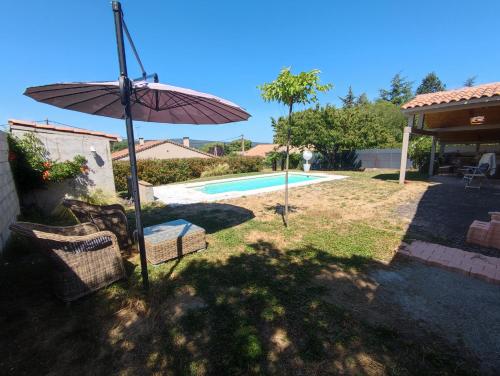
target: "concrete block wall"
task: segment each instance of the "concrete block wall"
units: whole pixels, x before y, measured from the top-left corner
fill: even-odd
[[[14,222],[19,214],[20,210],[18,198],[15,186],[8,159],[8,152],[7,133],[0,131],[0,214],[0,254],[2,253],[5,245],[10,235],[9,225]]]
[[[88,181],[89,189],[99,188],[107,193],[114,194],[115,190],[109,139],[102,137],[78,134],[66,133],[49,130],[38,130],[34,133],[42,142],[46,148],[52,160],[64,161],[73,159],[77,154],[82,155],[87,159],[89,168]],[[11,133],[17,137],[21,137],[28,132],[33,132],[33,130],[17,126],[11,126]],[[95,150],[93,153],[91,149]]]

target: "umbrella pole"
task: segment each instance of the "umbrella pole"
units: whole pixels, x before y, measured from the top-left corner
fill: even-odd
[[[132,116],[131,117],[130,94],[131,83],[128,77],[123,36],[123,28],[121,4],[117,1],[113,1],[112,6],[114,17],[120,73],[120,88],[121,102],[124,108],[125,122],[126,123],[129,158],[131,170],[132,192],[135,208],[136,227],[137,233],[140,256],[142,280],[144,289],[148,289],[149,285],[146,255],[145,250],[144,235],[142,223],[138,181],[137,167]]]

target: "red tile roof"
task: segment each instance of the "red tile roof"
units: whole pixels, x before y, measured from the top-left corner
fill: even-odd
[[[257,156],[264,157],[268,154],[274,151],[285,151],[286,147],[285,146],[281,146],[281,147],[277,144],[259,144],[248,150],[243,154],[246,156]],[[300,153],[300,149],[293,147],[290,148],[290,153]]]
[[[453,90],[444,91],[433,93],[417,95],[414,99],[402,105],[403,110],[439,104],[446,104],[459,101],[483,98],[489,98],[497,96],[500,96],[500,82],[484,84],[471,87],[465,87]]]
[[[9,119],[8,122],[10,126],[19,126],[26,127],[43,130],[49,130],[77,134],[90,135],[100,137],[104,137],[110,139],[110,141],[120,141],[121,137],[118,135],[108,134],[103,132],[95,131],[79,128],[67,126],[63,126],[51,124],[37,123],[33,121],[20,120],[14,119]]]
[[[136,144],[135,148],[136,154],[163,144],[168,143],[202,154],[207,156],[216,157],[213,155],[194,148],[188,147],[182,144],[177,143],[170,140],[151,140],[149,141],[145,141],[143,145]],[[123,149],[112,153],[112,160],[116,160],[124,158],[129,155],[128,149]]]

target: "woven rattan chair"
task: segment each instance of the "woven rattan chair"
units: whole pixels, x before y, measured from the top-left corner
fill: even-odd
[[[62,204],[70,210],[81,223],[92,222],[102,231],[112,231],[116,236],[121,249],[124,251],[129,249],[133,243],[129,228],[127,219],[124,208],[120,204],[106,205],[94,205],[79,200],[65,199]]]
[[[116,236],[110,231],[99,231],[97,226],[91,223],[85,223],[73,226],[63,227],[57,227],[25,222],[17,222],[10,226],[11,231],[19,235],[30,238],[35,243],[37,248],[47,256],[53,269],[53,282],[55,294],[64,301],[70,302],[110,284],[125,277],[125,272]]]

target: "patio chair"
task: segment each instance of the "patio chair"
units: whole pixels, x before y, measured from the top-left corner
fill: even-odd
[[[118,204],[106,205],[96,205],[77,200],[69,199],[64,199],[62,205],[70,210],[81,223],[89,222],[93,223],[102,231],[109,231],[115,234],[122,251],[128,251],[133,243],[124,207]]]
[[[126,276],[116,236],[110,231],[99,231],[97,226],[91,223],[84,223],[73,226],[63,227],[48,226],[29,222],[16,222],[9,227],[11,231],[32,240],[37,248],[49,259],[53,271],[52,278],[55,295],[65,302],[70,302],[108,285]]]
[[[500,249],[500,212],[491,212],[489,213],[491,220],[488,222],[475,220],[470,226],[467,235],[467,242],[480,245],[480,246],[489,247]]]
[[[496,171],[496,157],[494,153],[484,153],[479,161],[477,166],[465,166],[462,170],[464,174],[463,178],[465,183],[465,188],[475,188],[480,189],[482,181],[488,177],[494,175]],[[475,180],[479,184],[474,185]]]

